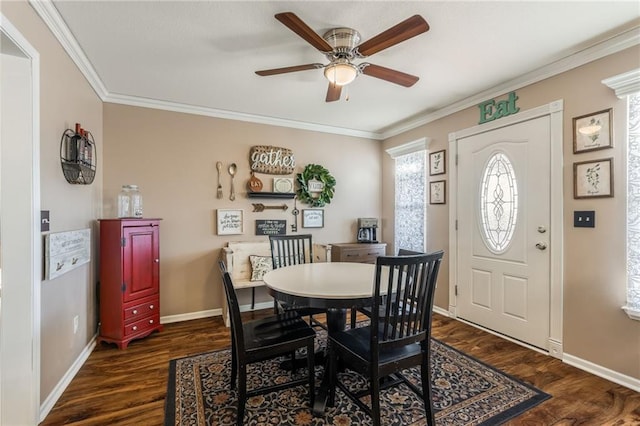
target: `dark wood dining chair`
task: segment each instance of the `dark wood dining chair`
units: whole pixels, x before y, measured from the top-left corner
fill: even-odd
[[[272,257],[273,269],[294,265],[306,263],[313,263],[313,246],[311,234],[303,234],[299,235],[269,235]],[[297,311],[302,316],[309,316],[310,324],[326,329],[326,325],[316,319],[312,316],[325,313],[326,310],[319,308],[313,308],[306,306],[288,305],[274,299],[274,312],[293,310]]]
[[[371,307],[362,307],[360,308],[352,308],[351,315],[351,319],[350,323],[352,329],[356,327],[356,316],[358,311],[362,313],[366,316],[370,318],[371,316]],[[400,256],[416,255],[425,254],[424,252],[415,251],[406,249],[400,248],[397,255]]]
[[[315,394],[314,353],[315,331],[294,311],[288,311],[281,314],[257,320],[242,323],[237,297],[230,274],[226,270],[224,263],[219,262],[226,297],[228,302],[231,326],[232,358],[230,387],[234,390],[238,386],[237,426],[243,424],[246,401],[250,397],[308,383],[310,408],[313,407]],[[247,391],[247,368],[248,364],[270,359],[283,355],[295,355],[295,351],[300,348],[306,348],[308,373],[307,377]],[[294,363],[292,374],[296,372]]]
[[[374,426],[380,425],[380,389],[402,382],[423,398],[428,426],[435,424],[430,375],[430,343],[432,312],[435,287],[443,252],[439,251],[431,254],[383,257],[377,258],[370,324],[368,326],[331,333],[329,337],[330,361],[329,365],[330,383],[329,405],[334,405],[336,385],[360,407],[372,417]],[[367,377],[369,381],[369,390],[359,394],[352,393],[344,384],[337,380],[336,372],[338,360],[346,367]],[[421,367],[422,390],[405,378],[400,371],[417,365]],[[371,409],[359,399],[366,394],[371,394]],[[412,309],[395,309],[410,304]],[[392,378],[382,382],[381,378]],[[388,278],[382,272],[386,269]]]

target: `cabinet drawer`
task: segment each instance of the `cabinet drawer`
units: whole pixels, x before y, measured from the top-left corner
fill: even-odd
[[[158,299],[156,298],[145,302],[125,309],[124,314],[124,318],[125,322],[133,321],[137,321],[137,319],[147,316],[155,312],[158,312]]]
[[[366,263],[374,263],[377,257],[384,255],[384,247],[368,247],[370,248],[346,249],[342,250],[341,256],[341,261],[351,262]]]
[[[150,316],[125,325],[124,333],[125,337],[143,332],[150,329],[156,329],[159,323],[159,313],[157,312]]]

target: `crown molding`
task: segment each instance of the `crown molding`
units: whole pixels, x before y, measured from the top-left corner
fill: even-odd
[[[85,77],[99,98],[104,101],[108,93],[107,89],[66,24],[53,4],[51,0],[29,0],[29,3],[41,18]]]
[[[419,116],[400,122],[381,131],[382,139],[387,139],[426,124],[473,106],[481,102],[538,82],[543,80],[636,45],[640,44],[640,26],[636,26],[618,35],[612,37],[604,41],[558,60],[550,64],[472,96],[428,114]]]
[[[107,89],[55,7],[52,0],[29,0],[29,2],[66,51],[102,101],[213,117],[234,120],[334,134],[379,140],[384,140],[416,128],[465,109],[476,105],[481,102],[524,87],[633,46],[640,44],[640,24],[602,42],[574,53],[568,53],[565,57],[531,72],[425,115],[421,114],[387,127],[378,131],[368,131],[343,128],[271,117],[210,108],[124,95],[109,93]]]
[[[177,112],[233,120],[291,128],[356,137],[380,140],[381,137],[379,133],[323,125],[251,114],[243,113],[179,103],[147,98],[117,94],[108,94],[103,101],[105,102]]]
[[[634,93],[640,92],[640,67],[631,71],[618,75],[602,80],[602,83],[614,90],[617,97],[622,98]]]

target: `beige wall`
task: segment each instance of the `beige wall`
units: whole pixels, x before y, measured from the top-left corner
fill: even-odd
[[[82,75],[32,8],[25,2],[2,2],[2,12],[40,54],[40,143],[41,209],[50,211],[51,223],[51,232],[55,232],[94,227],[94,223],[102,209],[102,103]],[[97,316],[95,301],[95,260],[89,264],[49,281],[42,281],[41,302],[41,400],[45,399],[82,352],[96,332]],[[74,127],[75,122],[79,122],[92,133],[97,143],[98,157],[98,173],[92,185],[72,185],[67,183],[62,174],[60,163],[60,138],[65,129]],[[80,327],[77,334],[73,334],[73,318],[76,314],[79,318]],[[96,249],[91,256],[95,259]]]
[[[115,198],[122,184],[138,184],[143,195],[145,217],[161,217],[161,316],[193,313],[221,307],[222,297],[221,282],[217,264],[220,249],[227,241],[268,239],[255,235],[255,219],[285,219],[291,224],[293,200],[247,199],[246,184],[249,178],[249,149],[255,145],[270,145],[293,149],[298,173],[309,163],[319,164],[328,169],[337,182],[334,200],[325,207],[325,226],[321,229],[303,229],[299,220],[299,233],[311,233],[315,242],[327,243],[355,241],[355,221],[357,217],[379,217],[381,213],[381,159],[380,142],[371,140],[142,108],[107,103],[104,107],[105,162],[104,185],[105,217],[115,217]],[[216,236],[215,211],[219,208],[244,209],[244,235]],[[225,168],[234,161],[239,167],[235,181],[237,197],[233,202],[229,200],[230,177]],[[225,164],[222,179],[225,199],[216,199],[216,160]],[[252,202],[273,205],[287,203],[288,211],[270,210],[259,213],[252,213]],[[273,175],[256,174],[264,182],[265,190],[270,190]],[[259,288],[257,302],[272,300]],[[241,303],[247,303],[248,292],[241,299]],[[300,211],[309,206],[298,203]]]
[[[626,235],[626,173],[626,101],[617,99],[612,90],[602,84],[601,80],[639,67],[640,48],[636,46],[621,52],[518,90],[518,105],[523,111],[560,99],[564,100],[563,160],[564,166],[563,192],[564,196],[564,285],[563,326],[564,352],[634,378],[640,378],[640,322],[629,319],[620,307],[625,304],[626,286]],[[573,155],[572,118],[608,108],[614,109],[614,148],[595,152]],[[573,162],[614,157],[614,198],[585,200],[573,200]],[[425,137],[432,138],[429,150],[448,149],[448,134],[477,125],[479,118],[478,107],[472,107],[384,141],[384,149]],[[448,205],[428,207],[428,249],[443,248],[448,251]],[[383,214],[385,235],[393,235],[393,161],[385,155],[382,162],[383,176]],[[596,229],[575,229],[572,222],[574,210],[596,210]],[[446,256],[435,303],[446,311],[449,302],[448,271],[448,259]],[[451,198],[451,188],[447,187],[447,200]],[[449,181],[450,169],[445,177]]]

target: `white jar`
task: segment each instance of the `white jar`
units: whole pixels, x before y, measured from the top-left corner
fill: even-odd
[[[123,185],[121,190],[117,198],[117,204],[118,208],[117,217],[122,218],[131,217],[132,215],[131,210],[130,185]]]
[[[143,218],[143,205],[142,196],[139,190],[137,185],[129,185],[130,204],[131,210],[131,216],[138,218]]]

